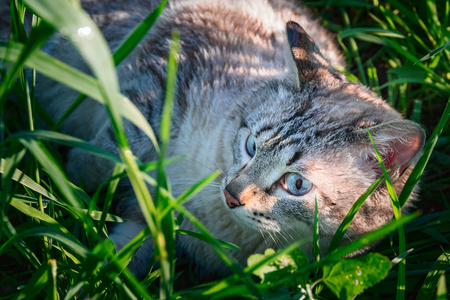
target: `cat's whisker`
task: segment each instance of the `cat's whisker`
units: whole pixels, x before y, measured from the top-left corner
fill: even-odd
[[[261,235],[263,238],[265,245],[268,245],[268,243],[266,239],[266,237],[263,230],[260,228],[259,227],[259,231]]]
[[[297,238],[294,238],[291,234],[291,232],[295,234],[296,232],[294,228],[288,223],[284,224],[290,229],[287,231],[282,231],[289,235],[289,238],[290,236],[292,242],[297,240],[295,239]]]
[[[277,246],[277,242],[271,232],[267,231],[269,232],[267,232],[269,236],[272,240],[275,246],[276,244]]]
[[[288,245],[290,243],[288,239],[286,238],[285,234],[282,233],[284,232],[281,232],[277,235],[281,237],[279,238],[283,238],[286,242]],[[284,244],[283,241],[282,244]],[[281,242],[281,239],[280,240]]]

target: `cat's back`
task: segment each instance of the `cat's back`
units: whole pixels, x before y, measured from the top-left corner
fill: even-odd
[[[284,57],[285,25],[288,20],[296,20],[309,32],[324,55],[332,64],[342,65],[343,61],[329,34],[311,18],[307,10],[289,1],[245,0],[241,1],[225,0],[208,1],[194,0],[168,1],[164,10],[145,38],[117,69],[122,92],[133,102],[142,106],[151,106],[155,112],[160,105],[166,78],[166,65],[169,46],[173,30],[180,32],[181,45],[178,60],[178,91],[174,113],[197,107],[215,103],[220,111],[224,101],[243,98],[235,96],[258,83],[282,74],[287,70]],[[117,48],[134,27],[159,5],[159,1],[133,0],[129,1],[117,0],[108,1],[92,0],[81,0],[82,6],[91,16],[101,30],[113,51]],[[107,116],[103,108],[93,101],[88,101],[70,117],[63,126],[63,131],[89,140],[104,122]],[[52,103],[45,105],[56,120],[62,115],[76,97],[76,93],[64,87],[56,88],[50,83],[51,88],[47,88],[43,83],[44,99],[51,99]],[[52,55],[84,71],[88,71],[81,58],[72,51],[67,51],[68,42],[57,38],[47,48]]]

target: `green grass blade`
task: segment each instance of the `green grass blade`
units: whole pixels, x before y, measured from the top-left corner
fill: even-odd
[[[105,200],[103,206],[103,208],[101,216],[100,221],[97,226],[97,232],[101,232],[101,231],[105,224],[105,222],[108,218],[108,212],[111,206],[113,200],[113,196],[116,190],[119,183],[118,179],[111,181],[108,187],[108,188]],[[122,172],[124,169],[124,167],[120,165],[116,165],[112,175],[113,176],[117,174]]]
[[[377,72],[377,69],[374,67],[372,59],[367,62],[367,71],[369,83],[369,85],[376,94],[377,92],[377,95],[381,96],[380,86]]]
[[[59,230],[53,228],[45,227],[35,227],[16,234],[9,239],[4,244],[0,246],[0,254],[4,252],[4,250],[12,244],[18,242],[23,239],[28,237],[39,236],[45,236],[57,240],[71,249],[81,257],[86,257],[88,254],[88,250],[79,241],[64,233]]]
[[[42,46],[47,39],[53,34],[53,29],[46,24],[42,22],[39,27],[35,31],[37,30],[38,32],[34,34],[25,47],[22,48],[17,58],[14,62],[12,66],[0,84],[0,111],[2,111],[4,104],[6,100],[6,93],[11,87],[15,80],[19,75],[26,62],[32,54]]]
[[[8,203],[10,196],[13,191],[13,187],[12,180],[18,181],[22,175],[20,172],[17,172],[16,168],[23,159],[26,153],[26,149],[17,149],[16,152],[11,155],[5,159],[1,158],[0,161],[0,173],[2,174],[1,179],[1,189],[2,193],[0,195],[0,207]],[[4,220],[0,219],[0,228]]]
[[[406,258],[410,253],[414,251],[414,249],[412,248],[401,254],[397,256],[391,260],[391,264],[392,268],[399,264],[402,260]]]
[[[354,38],[350,36],[351,37],[348,37],[350,44],[350,48],[352,53],[359,72],[361,82],[366,85],[367,85],[367,81],[366,74],[365,74],[363,66],[359,52],[358,46]],[[341,13],[342,15],[347,29],[350,30],[351,28],[349,17],[347,12],[341,8]]]
[[[144,37],[150,29],[163,10],[166,4],[167,0],[163,0],[156,9],[152,12],[141,22],[136,26],[133,30],[125,39],[115,52],[113,56],[114,65],[116,66],[131,53],[131,52]],[[64,114],[56,123],[52,129],[54,130],[60,127],[62,123],[82,102],[86,99],[86,95],[79,95],[70,107]]]
[[[19,183],[40,194],[47,198],[57,202],[60,203],[60,202],[54,195],[50,193],[44,188],[22,172],[22,171],[16,169],[13,174],[12,179],[19,182]],[[0,165],[0,173],[4,174],[4,166],[5,160],[1,158]]]
[[[109,280],[113,280],[120,274],[127,283],[136,291],[139,298],[146,299],[153,299],[149,293],[130,272],[129,270],[125,268],[127,263],[130,261],[132,255],[142,244],[148,235],[151,233],[148,227],[143,230],[126,245],[116,254],[112,256],[108,263],[100,270],[96,277],[100,279],[101,278],[108,278],[108,280],[105,279],[97,288],[97,290],[102,291],[109,284]]]
[[[205,235],[195,232],[187,230],[181,230],[179,229],[175,231],[177,233],[190,236],[206,242],[208,242],[210,238],[205,236]],[[240,251],[240,248],[237,246],[231,243],[227,242],[217,239],[215,239],[218,244],[220,244],[220,246],[224,248],[233,250]]]
[[[196,194],[202,189],[204,188],[212,182],[219,176],[221,172],[218,170],[211,174],[206,177],[202,179],[197,183],[192,186],[183,192],[177,197],[176,201],[178,205],[180,205],[191,198]],[[160,213],[162,217],[163,216],[169,212],[169,211],[174,208],[170,204]]]
[[[26,43],[28,40],[27,31],[25,27],[24,16],[24,9],[23,4],[18,1],[10,1],[10,5],[11,27],[11,38],[14,40]]]
[[[167,76],[165,96],[160,125],[160,150],[158,164],[158,169],[157,178],[158,186],[155,192],[156,205],[159,212],[163,211],[166,207],[170,207],[169,198],[161,194],[161,188],[170,191],[164,168],[164,160],[167,151],[171,133],[172,110],[176,91],[177,67],[177,61],[176,57],[179,51],[180,43],[180,37],[178,32],[173,31],[167,66]],[[175,245],[174,222],[173,212],[169,212],[159,217],[160,225],[158,236],[155,240],[159,253],[161,274],[160,279],[161,286],[160,291],[160,296],[162,299],[169,298],[172,293],[172,287],[175,268]]]
[[[393,79],[388,81],[380,86],[380,89],[385,89],[383,88],[389,87],[393,85],[408,83],[416,83],[429,86],[447,95],[450,87],[450,85],[447,84],[424,79],[419,78],[415,77],[401,77],[403,78]]]
[[[60,31],[60,33],[68,39],[78,50],[92,69],[94,73],[103,86],[108,86],[107,95],[110,95],[111,91],[119,92],[119,87],[112,58],[107,44],[100,31],[96,25],[82,9],[79,5],[73,5],[69,1],[57,0],[24,0],[24,4],[35,14],[42,18],[49,24]],[[109,100],[114,97],[108,97]]]
[[[82,208],[82,204],[75,194],[73,190],[68,183],[68,181],[61,168],[56,162],[48,151],[41,145],[37,141],[32,140],[18,139],[34,156],[39,162],[46,170],[46,171],[53,180],[70,204],[72,206],[76,208]]]
[[[118,65],[137,45],[145,36],[150,29],[153,25],[165,7],[167,0],[163,0],[154,11],[149,14],[143,21],[139,23],[125,39],[114,53],[113,58],[115,65]]]
[[[29,247],[23,240],[16,243],[14,245],[21,255],[26,258],[33,267],[34,269],[38,269],[41,265],[41,263],[31,247]],[[18,234],[16,230],[9,220],[8,220],[7,216],[3,214],[3,212],[2,211],[3,223],[1,228],[3,235],[4,233],[4,238],[10,239],[17,235]]]
[[[438,258],[431,268],[417,296],[416,300],[421,300],[432,299],[435,291],[438,285],[439,280],[441,276],[445,274],[445,272],[450,265],[450,252],[444,251],[444,253],[438,257]]]
[[[350,28],[352,29],[347,29],[342,31],[339,33],[339,37],[343,39],[348,37],[355,36],[361,33],[371,33],[382,36],[397,38],[405,38],[405,36],[399,32],[397,31],[379,28]]]
[[[447,293],[446,278],[444,273],[439,279],[438,285],[436,293],[436,297],[435,300],[447,300],[448,293],[447,295]]]
[[[420,122],[421,117],[422,113],[422,104],[423,104],[422,100],[416,99],[414,101],[413,107],[413,111],[410,119],[416,122]]]
[[[117,110],[113,110],[115,112],[110,114],[114,123],[114,132],[121,136],[118,140],[119,144],[119,152],[122,160],[127,167],[127,173],[144,217],[148,225],[152,228],[152,232],[157,232],[154,222],[155,208],[150,194],[144,182],[143,177],[136,162],[136,159],[130,150],[126,140],[123,135],[124,131],[121,125],[121,119],[116,114]],[[65,65],[64,69],[70,73],[64,73],[68,76],[61,77],[66,81],[62,82],[70,86],[75,82],[80,82],[80,77],[85,79],[80,83],[85,84],[95,93],[93,98],[103,103],[106,103],[108,108],[115,106],[128,119],[145,132],[154,143],[157,150],[157,143],[153,131],[146,120],[137,108],[127,99],[122,96],[118,93],[116,95],[117,99],[115,100],[113,106],[104,101],[108,96],[101,92],[106,90],[110,91],[110,89],[102,88],[101,84],[94,79],[90,78],[82,73]],[[41,72],[48,72],[44,75],[48,75],[52,78],[57,76],[48,71],[49,65],[57,68],[55,70],[60,70],[61,64],[48,56],[43,55],[39,56],[55,63],[51,64],[42,64],[37,70]],[[88,94],[85,89],[81,89],[80,92]],[[68,80],[70,76],[71,80]],[[96,88],[100,88],[100,91]],[[78,74],[75,76],[71,75]]]
[[[47,291],[47,295],[46,299],[51,300],[59,300],[59,296],[57,290],[57,267],[56,260],[54,259],[50,259],[47,267],[48,277],[51,280],[48,280],[47,285],[48,286]]]
[[[376,156],[382,169],[388,192],[390,197],[395,218],[397,220],[401,218],[401,206],[398,199],[396,192],[392,184],[388,173],[384,165],[383,160],[377,149],[376,145],[370,132],[369,128],[367,128],[368,134],[375,151]],[[406,260],[404,259],[398,263],[398,275],[397,290],[396,299],[399,300],[405,299],[406,279]],[[403,225],[398,227],[399,245],[399,252],[403,254],[406,250],[406,242],[404,229]]]
[[[314,216],[313,233],[313,262],[316,262],[320,260],[320,255],[319,236],[319,213],[318,209],[317,198],[315,200],[315,212]]]
[[[27,67],[35,69],[40,73],[73,89],[88,96],[93,99],[103,104],[106,104],[98,88],[99,84],[97,80],[71,67],[40,51],[36,51],[29,57],[25,63]],[[152,129],[149,125],[146,119],[131,101],[121,94],[115,94],[116,99],[115,104],[124,117],[130,121],[143,131],[150,139],[157,150],[159,150],[156,137]],[[0,60],[15,61],[18,57],[20,52],[23,48],[23,45],[16,43],[8,43],[0,42]]]
[[[25,139],[44,140],[75,148],[79,148],[84,150],[99,157],[106,159],[115,163],[122,163],[121,159],[117,156],[93,144],[89,143],[77,138],[64,134],[52,131],[42,130],[35,130],[33,131],[23,131],[13,134],[8,137],[8,140],[15,139]]]
[[[442,51],[449,46],[450,46],[450,41],[442,46],[432,51],[426,55],[416,62],[415,63],[415,64],[427,60],[436,55]]]
[[[78,282],[76,285],[72,286],[63,299],[66,300],[76,299],[76,296],[80,291],[85,283],[81,281],[82,282]]]
[[[16,300],[27,299],[33,299],[37,298],[37,297],[48,281],[48,264],[43,264],[40,268],[36,270],[26,285],[20,292],[17,297]]]
[[[232,257],[230,253],[224,250],[210,232],[185,208],[177,203],[175,199],[170,198],[171,203],[175,208],[192,222],[203,235],[207,237],[209,243],[213,248],[223,262],[238,276],[254,295],[260,296],[260,292],[254,284],[249,276],[245,273],[243,271],[241,267],[236,260]]]
[[[359,209],[365,201],[370,194],[377,188],[384,179],[384,177],[380,177],[364,192],[352,206],[337,230],[330,244],[328,252],[329,254],[338,248],[346,231],[350,225],[353,218]]]
[[[424,153],[419,160],[410,175],[406,182],[404,187],[401,192],[399,196],[399,202],[402,208],[404,206],[425,168],[427,164],[438,139],[442,132],[450,117],[450,97],[439,122],[435,128],[427,143],[424,148]]]
[[[16,198],[12,198],[11,202],[10,204],[18,210],[24,214],[37,219],[49,226],[55,228],[68,235],[72,238],[75,239],[71,232],[68,231],[65,227],[60,224],[55,220],[48,215],[44,213],[39,210],[32,207],[28,205],[23,203],[23,202]]]
[[[375,230],[364,235],[350,243],[345,245],[342,247],[325,256],[318,262],[316,262],[300,270],[296,271],[296,273],[300,273],[309,272],[318,268],[322,267],[324,265],[340,259],[370,244],[392,232],[402,226],[410,222],[419,216],[418,211],[416,213],[404,216],[403,215],[400,219],[396,219],[385,225]],[[275,284],[281,284],[282,282],[286,282],[290,280],[290,278],[282,279]]]

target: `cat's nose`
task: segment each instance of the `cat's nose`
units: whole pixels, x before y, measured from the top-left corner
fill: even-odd
[[[243,206],[245,204],[240,203],[239,200],[238,200],[231,194],[230,193],[227,189],[224,189],[224,193],[227,205],[231,208],[231,209],[239,206]]]

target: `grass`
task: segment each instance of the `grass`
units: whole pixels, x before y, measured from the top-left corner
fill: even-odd
[[[153,24],[164,7],[165,1],[130,33],[125,42],[111,55],[102,35],[78,5],[64,0],[12,0],[11,5],[12,39],[0,43],[0,148],[1,152],[0,237],[0,298],[5,299],[62,298],[66,299],[87,297],[111,299],[140,298],[263,298],[276,297],[297,299],[301,297],[322,299],[335,298],[350,299],[356,295],[361,299],[446,299],[450,258],[449,242],[450,232],[450,135],[448,121],[450,117],[450,58],[449,1],[391,1],[387,4],[376,1],[344,0],[315,1],[307,4],[321,17],[323,24],[335,33],[347,59],[347,76],[368,85],[407,117],[422,124],[428,136],[424,152],[401,195],[391,194],[394,205],[402,206],[421,175],[421,201],[416,205],[423,213],[401,216],[398,208],[395,221],[343,247],[338,246],[353,216],[371,191],[382,181],[383,176],[355,203],[335,235],[329,254],[320,258],[318,246],[318,225],[314,229],[314,262],[310,262],[296,249],[301,241],[275,253],[270,251],[252,257],[244,270],[225,249],[236,247],[216,239],[181,205],[217,176],[218,172],[212,174],[176,198],[172,195],[163,167],[177,158],[166,159],[165,154],[169,141],[171,110],[176,72],[176,55],[179,37],[174,32],[169,64],[166,99],[158,144],[152,129],[134,105],[120,94],[114,68],[139,42]],[[86,142],[57,132],[62,120],[51,121],[34,99],[35,75],[37,71],[76,90],[80,94],[64,118],[87,97],[103,103],[107,108],[120,149],[118,157]],[[207,241],[233,273],[231,277],[181,290],[174,290],[177,278],[174,241],[176,232]],[[114,215],[111,205],[119,177],[129,177],[148,226],[117,254],[108,237],[106,222],[123,222],[121,218]],[[78,147],[114,162],[116,166],[113,177],[105,183],[91,196],[67,180],[59,151],[67,147]],[[39,50],[55,31],[65,27],[65,35],[87,27],[91,28],[92,39],[80,39],[73,42],[92,70],[92,77],[57,61]],[[159,161],[146,163],[135,160],[123,131],[122,118],[128,119],[145,132],[153,142],[159,154]],[[125,267],[135,251],[148,237],[154,240],[156,251],[152,263],[158,261],[160,269],[152,268],[146,278],[138,281]],[[390,236],[375,247],[377,253],[343,261],[342,257],[386,235]],[[175,209],[195,224],[200,233],[177,230],[183,217],[175,218]],[[355,284],[339,274],[352,274],[373,274],[376,278],[369,282]],[[25,31],[25,9],[34,13],[31,32]],[[52,130],[39,129],[37,118],[43,119]],[[155,187],[154,197],[148,192],[147,183]],[[146,173],[156,169],[156,179]]]

